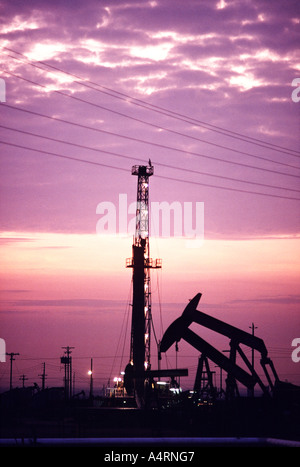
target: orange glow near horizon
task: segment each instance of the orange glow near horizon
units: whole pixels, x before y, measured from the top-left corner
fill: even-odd
[[[300,253],[300,245],[299,238],[285,238],[242,240],[205,240],[200,248],[185,248],[185,238],[152,238],[151,257],[162,258],[163,264],[162,276],[164,287],[164,296],[167,301],[185,300],[187,295],[202,290],[208,302],[215,301],[216,296],[222,295],[223,299],[250,298],[259,295],[274,295],[298,293]],[[87,297],[96,297],[106,299],[122,299],[127,292],[131,276],[125,268],[125,259],[131,256],[131,237],[101,236],[93,234],[22,233],[4,232],[2,236],[2,271],[1,276],[2,290],[29,290],[31,295],[40,298]]]
[[[132,270],[125,267],[126,257],[131,257],[131,238],[79,234],[27,233],[3,232],[1,236],[1,257],[2,263],[0,299],[1,327],[1,337],[7,342],[7,351],[16,351],[36,358],[37,347],[41,356],[54,357],[64,344],[75,345],[77,355],[111,358],[118,351],[117,347],[124,324],[130,311],[128,304],[131,299],[130,290]],[[295,365],[289,357],[289,351],[292,340],[297,337],[299,318],[299,263],[300,243],[298,238],[238,240],[205,240],[200,248],[184,248],[186,239],[176,238],[151,238],[151,257],[162,258],[162,270],[152,272],[152,313],[155,327],[160,337],[168,325],[181,314],[189,299],[200,291],[203,295],[198,309],[247,331],[252,321],[258,328],[258,335],[262,337],[275,356],[277,348],[285,348],[285,360],[280,357],[275,363],[279,373],[293,375],[292,381],[298,383]],[[192,353],[193,349],[181,342],[181,358]],[[129,329],[127,329],[125,352],[129,352]],[[197,329],[206,338],[207,330]]]

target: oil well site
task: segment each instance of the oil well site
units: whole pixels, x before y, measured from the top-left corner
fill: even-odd
[[[202,293],[197,290],[180,315],[169,324],[161,339],[157,343],[158,362],[153,362],[151,356],[153,333],[151,285],[151,271],[163,267],[163,258],[153,259],[150,255],[149,212],[149,192],[150,178],[155,172],[150,160],[148,165],[132,166],[132,175],[137,176],[136,222],[132,248],[132,256],[126,260],[126,268],[132,269],[131,325],[130,340],[130,357],[119,377],[100,395],[94,396],[93,379],[93,358],[89,370],[90,385],[88,393],[75,393],[72,378],[72,347],[64,347],[60,363],[64,369],[63,385],[59,387],[49,387],[45,385],[46,374],[44,365],[40,385],[27,386],[24,374],[21,387],[12,387],[13,363],[17,357],[17,353],[6,353],[10,363],[10,389],[0,394],[1,418],[1,445],[37,446],[42,445],[122,445],[129,443],[158,445],[163,442],[173,445],[264,445],[300,445],[300,387],[281,380],[263,339],[254,335],[254,324],[250,333],[199,310],[201,303]],[[179,381],[189,374],[189,368],[164,368],[162,356],[171,348],[176,349],[180,341],[184,341],[198,352],[197,370],[193,386],[183,391]],[[213,341],[208,342],[201,336],[206,328],[227,338],[229,344],[225,350],[216,348]],[[220,369],[221,381],[217,385],[214,376],[216,366]],[[254,353],[257,359],[254,367]]]
[[[201,447],[300,447],[300,177],[299,112],[300,106],[299,1],[295,0],[58,0],[0,1],[0,355],[0,447],[16,447],[41,457],[39,447],[96,447],[99,461],[139,464],[178,461],[202,465],[204,458]],[[135,457],[135,448],[141,448],[139,457]]]

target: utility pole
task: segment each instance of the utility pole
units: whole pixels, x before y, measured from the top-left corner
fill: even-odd
[[[20,380],[22,380],[22,387],[24,390],[25,386],[25,380],[29,380],[28,379],[26,376],[26,374],[25,376],[24,374],[20,376],[19,379]]]
[[[252,370],[254,373],[254,349],[252,346],[251,353],[251,358]],[[255,329],[257,329],[258,328],[256,327],[253,322],[251,326],[248,327],[252,330],[252,335],[253,337],[255,333]],[[254,386],[252,389],[248,391],[248,395],[253,398],[254,396]]]
[[[62,347],[62,349],[66,349],[64,353],[67,355],[63,357],[61,357],[61,363],[65,365],[65,398],[69,400],[72,396],[72,364],[71,349],[73,349],[76,347],[64,346],[66,347]]]
[[[12,372],[13,362],[15,359],[13,357],[21,354],[17,353],[14,353],[12,352],[10,353],[6,353],[6,355],[10,356],[10,390],[12,390]]]
[[[257,329],[257,327],[256,325],[255,327],[253,322],[251,326],[248,327],[251,329],[252,329],[252,336],[254,336],[255,329]],[[254,349],[252,346],[252,367],[254,370]]]
[[[42,380],[42,390],[46,389],[45,388],[45,380],[47,375],[45,373],[45,361],[43,364],[43,370],[42,374],[37,375],[40,376]]]

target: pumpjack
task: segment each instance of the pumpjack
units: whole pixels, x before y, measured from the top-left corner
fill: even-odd
[[[258,383],[264,395],[272,395],[276,387],[282,384],[279,379],[272,361],[268,356],[267,349],[263,340],[251,334],[197,310],[202,294],[198,293],[188,304],[184,310],[181,316],[174,321],[165,332],[160,344],[160,352],[166,352],[173,344],[178,342],[183,339],[199,351],[201,352],[201,365],[205,364],[208,365],[207,358],[227,372],[226,387],[226,394],[227,398],[234,398],[238,393],[237,381],[244,386],[253,394],[254,386]],[[229,358],[191,330],[189,327],[192,323],[196,323],[223,335],[230,339],[230,354]],[[262,380],[247,357],[241,347],[242,344],[261,353],[261,357],[260,362],[269,385],[264,384]],[[236,363],[236,359],[238,353],[249,371],[246,370]]]

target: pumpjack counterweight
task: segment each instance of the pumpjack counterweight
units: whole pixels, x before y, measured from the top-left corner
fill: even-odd
[[[131,336],[130,349],[130,361],[126,368],[124,381],[126,390],[128,394],[135,393],[138,405],[142,405],[144,397],[144,384],[147,372],[151,367],[150,357],[151,351],[151,326],[152,322],[150,269],[156,269],[161,268],[161,260],[157,260],[153,261],[150,257],[149,238],[149,177],[153,175],[154,169],[149,160],[149,166],[132,166],[132,175],[138,175],[137,192],[136,223],[135,234],[132,247],[132,257],[126,260],[126,267],[133,268],[133,287],[132,310]]]

